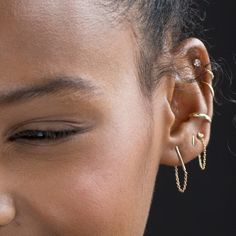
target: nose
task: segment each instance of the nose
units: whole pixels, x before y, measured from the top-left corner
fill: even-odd
[[[15,217],[16,212],[13,199],[9,194],[0,194],[0,226],[3,226],[9,224]]]

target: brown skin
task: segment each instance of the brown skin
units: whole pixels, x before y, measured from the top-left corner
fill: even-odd
[[[144,97],[139,88],[135,58],[136,44],[130,27],[123,27],[122,32],[119,28],[111,27],[108,16],[92,0],[88,2],[80,1],[27,1],[9,0],[0,2],[0,94],[9,92],[21,87],[38,84],[54,76],[61,75],[86,78],[99,89],[95,93],[65,91],[58,96],[52,95],[15,104],[2,104],[0,118],[0,144],[1,148],[0,169],[0,236],[56,236],[95,235],[108,236],[112,235],[129,236],[143,235],[152,197],[156,175],[160,164],[175,165],[179,164],[174,147],[179,144],[186,164],[203,151],[201,144],[198,140],[195,148],[191,147],[191,137],[199,131],[204,132],[208,143],[210,134],[210,125],[201,120],[187,118],[189,113],[198,111],[212,115],[212,99],[209,89],[200,87],[197,83],[191,84],[182,83],[175,75],[162,76],[160,86],[156,89],[150,104]],[[53,144],[39,141],[11,142],[6,139],[13,134],[13,127],[17,127],[17,132],[29,129],[65,129],[72,123],[77,125],[82,123],[82,127],[91,127],[88,131],[76,135],[72,138]],[[205,47],[197,39],[188,39],[168,55],[169,60],[175,61],[177,69],[182,76],[196,76],[196,71],[192,65],[192,60],[196,57],[200,58],[203,64],[207,64],[209,60]],[[203,79],[210,81],[210,77],[206,74]],[[182,69],[184,65],[188,67],[187,71]],[[181,85],[184,89],[178,90]]]

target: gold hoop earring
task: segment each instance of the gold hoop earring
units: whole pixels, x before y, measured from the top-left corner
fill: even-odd
[[[212,71],[208,69],[206,69],[206,72],[210,75],[212,80],[213,80],[215,76],[214,75]]]
[[[200,68],[202,65],[201,60],[197,58],[193,61],[193,64],[196,68]],[[206,69],[206,72],[210,75],[212,80],[213,80],[215,76],[214,77],[214,73],[209,69]]]
[[[212,85],[204,81],[202,81],[200,82],[206,85],[207,85],[210,90],[213,97],[215,96],[215,93]]]
[[[189,118],[197,118],[205,120],[209,122],[210,124],[212,121],[212,119],[210,118],[211,117],[206,114],[202,113],[193,113],[189,115]]]
[[[198,132],[197,137],[202,143],[203,147],[203,156],[200,154],[198,155],[199,165],[202,170],[205,170],[206,166],[206,162],[207,150],[206,152],[207,147],[205,143],[204,138],[205,137],[203,133]]]
[[[186,189],[187,185],[188,177],[188,173],[185,166],[183,159],[178,146],[176,146],[175,149],[178,157],[181,163],[184,174],[184,182],[182,188],[181,186],[179,176],[178,170],[178,166],[175,166],[175,170],[176,184],[179,191],[179,192],[184,193]]]

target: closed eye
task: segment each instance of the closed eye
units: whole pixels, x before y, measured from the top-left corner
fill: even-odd
[[[64,139],[68,137],[76,134],[83,131],[80,129],[73,129],[68,130],[29,130],[25,130],[17,133],[10,137],[8,140],[12,142],[14,141],[21,140],[35,141],[50,142],[55,142],[59,140]]]

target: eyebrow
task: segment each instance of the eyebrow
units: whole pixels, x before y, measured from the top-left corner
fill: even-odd
[[[89,80],[79,77],[63,76],[59,75],[61,76],[55,76],[52,78],[46,78],[47,82],[42,83],[37,85],[33,85],[23,88],[18,89],[14,91],[11,91],[6,93],[0,94],[0,105],[10,104],[24,102],[45,96],[53,95],[53,94],[57,96],[61,94],[61,92],[69,91],[70,92],[79,92],[89,94],[97,94],[97,92],[100,88]]]

